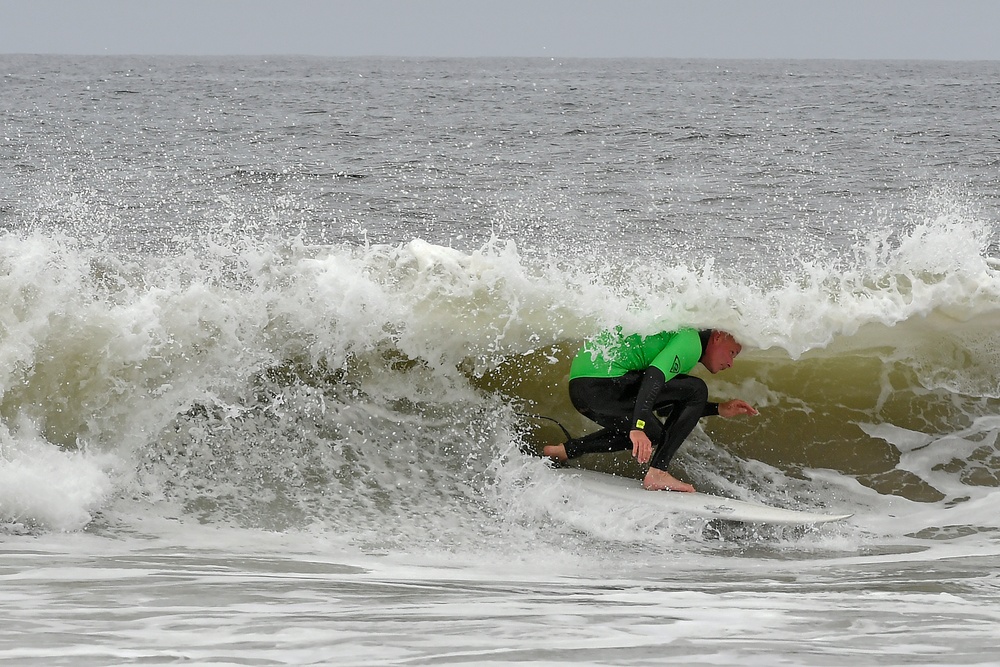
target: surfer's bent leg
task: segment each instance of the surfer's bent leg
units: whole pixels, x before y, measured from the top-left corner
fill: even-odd
[[[666,471],[671,460],[683,442],[692,431],[701,417],[708,413],[708,389],[706,383],[698,377],[679,375],[665,383],[656,401],[657,406],[672,405],[672,411],[664,424],[663,439],[656,449],[650,462],[650,467]]]
[[[643,373],[630,373],[620,377],[608,378],[573,378],[568,385],[571,402],[581,414],[603,427],[600,431],[578,438],[572,438],[565,443],[566,458],[574,458],[584,454],[619,451],[632,448],[629,433],[634,405]]]
[[[614,428],[605,428],[582,437],[568,440],[564,445],[567,459],[575,458],[581,455],[591,453],[613,452],[631,448],[632,444],[628,435],[628,421],[622,420],[625,426]]]

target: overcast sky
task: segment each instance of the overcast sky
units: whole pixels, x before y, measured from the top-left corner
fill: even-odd
[[[1000,0],[319,0],[0,0],[0,53],[233,55],[440,56],[666,57],[697,58],[799,58],[1000,60]]]

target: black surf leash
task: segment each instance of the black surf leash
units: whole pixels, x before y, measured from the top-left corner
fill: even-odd
[[[567,440],[573,437],[568,431],[560,422],[553,418],[541,415],[517,412],[517,416],[528,419],[543,420],[554,423],[563,433],[566,436]]]

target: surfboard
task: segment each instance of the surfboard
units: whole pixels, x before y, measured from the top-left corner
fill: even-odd
[[[640,506],[651,507],[669,513],[679,513],[713,519],[722,519],[730,521],[787,525],[807,525],[846,520],[854,514],[830,514],[789,509],[771,506],[754,502],[731,499],[699,492],[692,493],[665,491],[646,491],[638,480],[578,468],[556,468],[560,481],[588,494],[602,496],[629,506]]]

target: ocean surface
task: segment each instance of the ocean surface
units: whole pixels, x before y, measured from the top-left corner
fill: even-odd
[[[999,665],[1000,627],[1000,63],[616,60],[489,60],[0,56],[0,581],[0,663],[15,665],[938,665]],[[584,339],[614,325],[646,334],[676,326],[725,327],[745,343],[734,369],[706,379],[715,400],[742,397],[761,409],[757,418],[704,418],[671,469],[700,490],[789,508],[855,514],[847,521],[810,527],[735,524],[612,504],[573,492],[543,460],[520,453],[561,439],[552,418],[577,435],[595,427],[574,412],[565,392],[569,361]],[[583,457],[575,465],[639,478],[643,470],[625,454]]]

